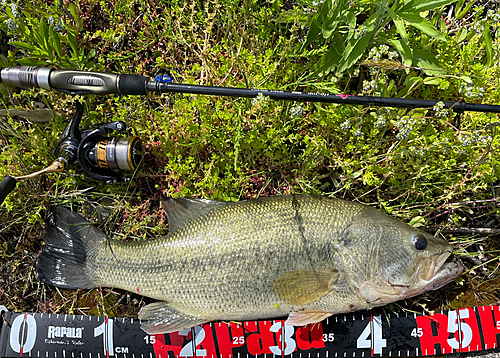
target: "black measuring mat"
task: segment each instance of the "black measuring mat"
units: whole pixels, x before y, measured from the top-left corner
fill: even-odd
[[[393,314],[374,316],[361,313],[333,316],[319,323],[301,327],[287,326],[284,320],[247,321],[242,323],[230,322],[215,322],[168,334],[148,335],[141,330],[139,319],[113,318],[75,315],[5,312],[0,335],[0,357],[91,358],[127,357],[134,358],[172,358],[183,357],[238,358],[282,356],[297,358],[353,358],[376,357],[414,357],[436,355],[457,352],[470,352],[498,348],[500,332],[500,307],[495,305],[437,312],[431,315],[420,315],[411,313]]]

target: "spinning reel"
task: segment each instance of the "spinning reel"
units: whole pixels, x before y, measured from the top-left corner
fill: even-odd
[[[128,136],[127,125],[122,121],[98,124],[80,131],[80,124],[84,111],[81,102],[75,101],[75,112],[62,134],[54,150],[54,155],[57,159],[48,167],[40,171],[28,175],[15,177],[7,176],[0,184],[0,204],[4,201],[5,197],[14,189],[18,181],[53,172],[62,172],[68,165],[79,164],[82,170],[92,178],[110,183],[128,181],[127,173],[135,172],[142,160],[144,153],[142,142],[138,136]],[[109,135],[114,132],[119,135]]]
[[[138,167],[143,157],[144,153],[141,140],[137,136],[129,137],[107,137],[107,135],[115,131],[121,134],[127,134],[127,125],[122,121],[117,121],[109,123],[95,125],[91,128],[80,131],[79,126],[83,113],[82,105],[78,102],[75,102],[76,110],[72,118],[65,129],[54,151],[55,156],[62,159],[69,164],[78,162],[83,170],[91,177],[102,181],[114,183],[129,180],[123,174],[127,172],[134,172]]]

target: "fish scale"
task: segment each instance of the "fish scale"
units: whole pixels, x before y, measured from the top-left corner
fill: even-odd
[[[103,286],[119,288],[163,301],[144,307],[140,313],[145,331],[157,333],[182,329],[213,320],[249,320],[290,315],[289,323],[299,325],[318,321],[334,313],[355,311],[385,304],[443,285],[461,273],[461,266],[456,263],[443,263],[453,250],[446,242],[420,231],[364,205],[333,198],[303,195],[285,195],[232,203],[223,203],[206,200],[186,199],[168,200],[164,202],[172,230],[169,235],[151,240],[128,242],[109,239],[79,216],[62,208],[57,208],[43,240],[49,245],[39,258],[37,272],[42,281],[62,287],[76,287],[71,282],[73,274],[87,273],[81,287]],[[70,252],[61,254],[64,241],[72,239]],[[418,239],[426,242],[425,249],[417,250],[413,241]],[[431,280],[421,281],[420,275],[430,276]]]

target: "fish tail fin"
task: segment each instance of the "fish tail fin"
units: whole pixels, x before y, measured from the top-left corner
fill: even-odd
[[[47,246],[38,258],[36,268],[38,278],[41,282],[58,287],[73,289],[86,288],[90,288],[98,286],[95,279],[88,268],[88,257],[94,255],[99,248],[100,244],[107,240],[106,235],[93,226],[86,220],[79,215],[63,207],[56,207],[53,211],[51,218],[47,222],[47,228],[43,235],[43,240]]]

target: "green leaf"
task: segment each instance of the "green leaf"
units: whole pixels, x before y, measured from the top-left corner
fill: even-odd
[[[352,38],[344,53],[342,60],[341,59],[337,72],[341,73],[348,69],[355,64],[358,59],[363,55],[370,42],[372,31],[367,31],[362,37],[356,40]]]
[[[407,43],[408,41],[408,35],[405,28],[404,21],[400,19],[396,19],[398,20],[393,20],[394,23],[398,32],[403,40],[403,41]]]
[[[443,78],[437,77],[428,77],[423,80],[423,83],[429,85],[440,85],[443,80]]]
[[[22,65],[29,66],[42,66],[47,65],[47,62],[33,58],[23,58],[16,61]]]
[[[404,41],[406,44],[408,41],[408,35],[405,27],[404,22],[397,13],[396,13],[389,8],[387,8],[387,12],[392,19],[395,25],[397,30],[401,37]]]
[[[456,32],[455,39],[455,40],[457,44],[463,41],[464,41],[467,36],[467,29],[466,27],[462,27]]]
[[[410,66],[412,65],[413,55],[412,49],[411,48],[408,44],[403,41],[397,40],[388,39],[387,42],[394,47],[395,47],[398,52],[401,56],[405,65]]]
[[[13,42],[9,42],[9,44],[15,47],[30,51],[34,51],[38,48],[28,43],[17,41],[11,41]]]
[[[328,21],[323,24],[322,30],[322,34],[325,39],[326,39],[330,38],[332,34],[337,28],[339,22],[332,16],[331,21]]]
[[[343,47],[343,43],[344,39],[339,36],[339,34],[335,34],[334,40],[338,40],[335,42],[341,45],[339,46],[331,46],[324,56],[320,59],[318,63],[317,68],[311,76],[313,77],[325,75],[333,70],[337,67],[340,60],[344,51]]]
[[[67,37],[71,47],[74,54],[74,56],[78,56],[78,50],[77,41],[74,35],[70,32],[69,31]]]
[[[51,26],[47,28],[47,34],[46,41],[47,53],[50,60],[51,61],[55,60],[54,59],[54,52],[53,43],[54,43],[53,39],[49,36],[51,28],[53,28],[53,25],[49,25]]]
[[[462,11],[461,8],[463,4],[463,1],[459,1],[455,10],[455,16],[457,20],[459,20],[465,16],[469,11],[471,7],[475,2],[476,1],[467,1],[465,8]]]
[[[78,31],[81,31],[82,29],[82,20],[79,14],[78,8],[72,3],[69,4],[69,9],[75,23]]]
[[[53,45],[56,52],[59,57],[62,57],[62,50],[60,41],[59,36],[59,35],[54,29],[52,25],[50,28],[50,36],[53,41]]]
[[[422,49],[413,49],[413,66],[417,67],[422,70],[426,74],[432,76],[436,76],[441,75],[445,72],[442,67],[441,64],[433,54],[426,50]]]
[[[346,0],[339,0],[336,5],[333,13],[331,17],[327,19],[325,19],[325,21],[322,26],[322,33],[324,38],[327,39],[331,37],[333,32],[337,29],[339,22],[340,17],[341,19],[341,14],[345,12],[345,8],[344,10]],[[325,13],[328,14],[328,11]]]
[[[427,0],[423,1],[419,1],[416,5],[415,2],[411,1],[404,6],[401,10],[402,11],[411,11],[415,13],[417,13],[435,9],[444,6],[454,3],[457,0]]]
[[[486,61],[485,63],[487,67],[491,67],[493,63],[493,56],[492,39],[491,34],[489,28],[489,24],[485,22],[484,29],[484,33],[483,31],[484,37],[484,41],[486,52]]]
[[[43,16],[40,20],[39,25],[39,33],[42,40],[42,42],[40,45],[44,46],[45,49],[48,49],[49,29],[47,25],[46,20]]]
[[[411,25],[426,34],[442,41],[446,41],[446,39],[441,32],[440,32],[427,20],[419,15],[410,13],[398,13],[399,16],[406,21]]]

